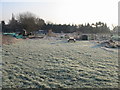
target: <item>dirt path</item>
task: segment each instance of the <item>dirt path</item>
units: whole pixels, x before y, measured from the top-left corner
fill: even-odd
[[[85,87],[94,88],[117,88],[118,86],[118,54],[117,50],[110,52],[100,48],[99,46],[96,46],[96,44],[92,42],[86,41],[78,41],[75,43],[67,43],[66,41],[58,40],[49,40],[35,39],[37,40],[32,39],[30,40],[25,40],[21,42],[16,43],[12,45],[4,45],[3,48],[3,64],[3,87],[14,88],[18,87],[21,88],[39,88],[43,87],[50,88],[58,87],[67,88],[81,88]]]

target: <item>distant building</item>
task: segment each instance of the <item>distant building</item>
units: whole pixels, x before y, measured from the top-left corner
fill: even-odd
[[[105,34],[101,33],[94,34],[92,33],[86,33],[76,32],[76,34],[74,34],[74,35],[77,40],[106,40],[110,39],[111,35],[110,33],[103,33]]]
[[[46,30],[39,30],[32,33],[39,34],[45,34],[46,36],[47,32]]]

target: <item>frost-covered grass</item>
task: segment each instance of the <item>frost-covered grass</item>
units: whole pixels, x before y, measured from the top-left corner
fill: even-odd
[[[54,40],[33,39],[29,40],[25,40],[11,45],[4,45],[3,48],[3,53],[2,58],[3,64],[2,62],[3,72],[3,88],[17,88],[15,87],[24,88],[39,88],[43,87],[48,88],[59,88],[57,87],[66,88],[82,88],[86,87],[91,88],[117,88],[118,86],[118,54],[117,50],[110,52],[107,50],[101,49],[98,45],[98,48],[95,43],[88,41],[78,41],[75,43],[69,43],[68,44],[66,40]]]

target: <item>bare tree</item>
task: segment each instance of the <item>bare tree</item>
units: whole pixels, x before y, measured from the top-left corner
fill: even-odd
[[[24,12],[26,13],[19,14],[18,18],[18,22],[21,24],[22,28],[26,29],[26,30],[28,33],[31,32],[41,29],[41,27],[45,24],[44,20],[37,17],[32,13],[28,12]]]

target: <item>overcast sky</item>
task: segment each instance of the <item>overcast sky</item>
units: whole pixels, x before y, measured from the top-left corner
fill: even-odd
[[[92,23],[99,22],[99,21],[107,23],[109,27],[112,27],[112,23],[114,25],[118,25],[118,1],[120,0],[0,0],[0,8],[2,9],[2,13],[0,9],[1,16],[2,14],[2,18],[0,15],[0,20],[4,20],[7,22],[11,19],[12,13],[16,16],[20,13],[28,11],[32,13],[33,13],[39,17],[43,19],[47,22],[48,21],[50,21],[54,23],[63,24],[79,24]]]

